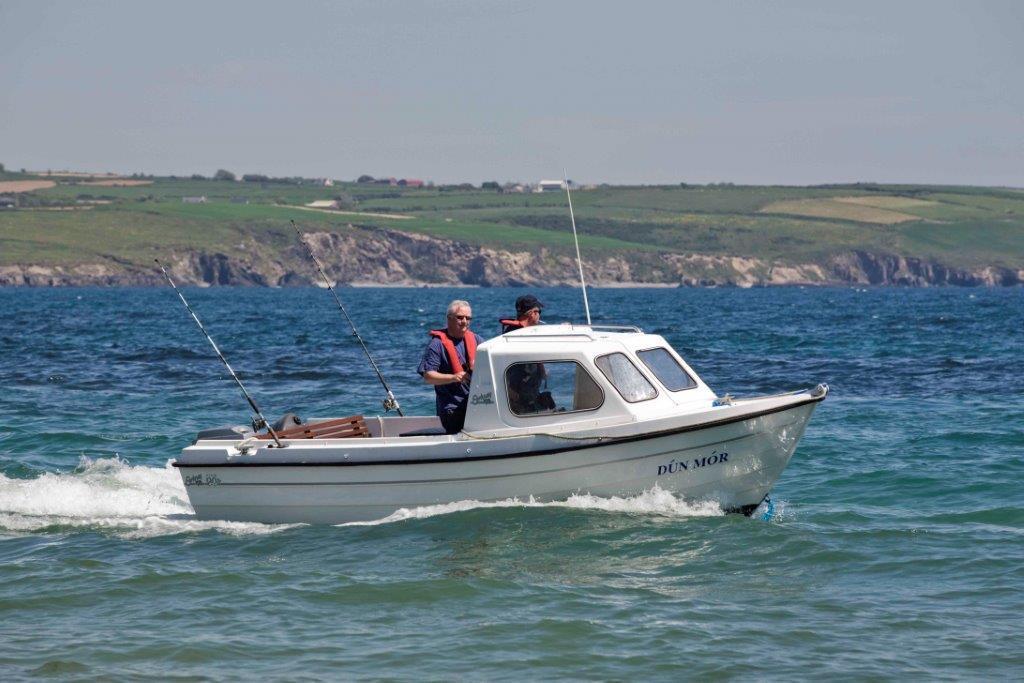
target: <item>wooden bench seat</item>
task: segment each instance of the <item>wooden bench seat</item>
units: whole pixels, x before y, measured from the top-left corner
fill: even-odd
[[[301,425],[277,432],[277,436],[281,439],[327,439],[350,438],[367,438],[371,436],[363,415],[356,415],[348,417]],[[257,434],[257,438],[267,440],[272,438],[270,434]]]

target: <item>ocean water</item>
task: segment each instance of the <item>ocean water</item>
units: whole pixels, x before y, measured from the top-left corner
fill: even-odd
[[[592,290],[594,321],[632,323],[667,337],[716,391],[742,396],[828,384],[832,387],[773,494],[774,511],[764,519],[725,515],[713,504],[689,504],[657,489],[632,498],[597,498],[583,493],[556,503],[470,501],[402,511],[386,519],[344,527],[195,521],[176,471],[167,464],[201,427],[247,422],[247,406],[170,289],[3,290],[0,298],[0,680],[46,677],[74,680],[156,678],[172,680],[469,679],[891,678],[1024,678],[1024,291],[949,289]],[[383,394],[326,291],[187,288],[186,295],[268,416],[291,410],[305,416],[376,413]],[[474,305],[473,329],[489,337],[522,289],[342,289],[341,294],[407,413],[430,413],[434,398],[414,373],[428,327],[440,325],[448,300],[467,297]],[[538,289],[549,321],[583,319],[578,290]]]

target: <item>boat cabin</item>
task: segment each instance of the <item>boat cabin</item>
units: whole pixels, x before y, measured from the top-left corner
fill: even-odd
[[[559,324],[523,328],[486,341],[478,347],[464,431],[498,436],[540,431],[551,433],[616,424],[678,413],[681,408],[708,408],[717,397],[660,335],[645,334],[637,327]]]

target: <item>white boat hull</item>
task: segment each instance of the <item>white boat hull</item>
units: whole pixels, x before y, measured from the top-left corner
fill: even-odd
[[[277,523],[305,522],[334,524],[383,518],[401,509],[467,500],[496,501],[511,499],[562,500],[575,493],[626,496],[659,487],[689,501],[717,501],[723,509],[749,513],[764,499],[790,459],[819,399],[815,397],[733,418],[670,430],[613,437],[605,441],[560,439],[558,447],[536,452],[500,452],[500,444],[468,440],[453,442],[469,454],[453,458],[371,462],[307,459],[302,463],[176,462],[198,518]]]

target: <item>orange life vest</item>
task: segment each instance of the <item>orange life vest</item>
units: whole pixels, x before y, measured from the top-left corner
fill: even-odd
[[[503,326],[502,331],[503,334],[525,327],[525,324],[521,321],[517,319],[502,319],[498,322]]]
[[[445,329],[438,329],[436,330],[430,330],[429,334],[440,339],[448,357],[454,374],[463,373],[463,367],[456,350],[454,342]],[[471,332],[467,330],[463,339],[465,343],[465,351],[467,360],[468,370],[472,370],[475,364],[475,357],[477,344],[475,335]]]

